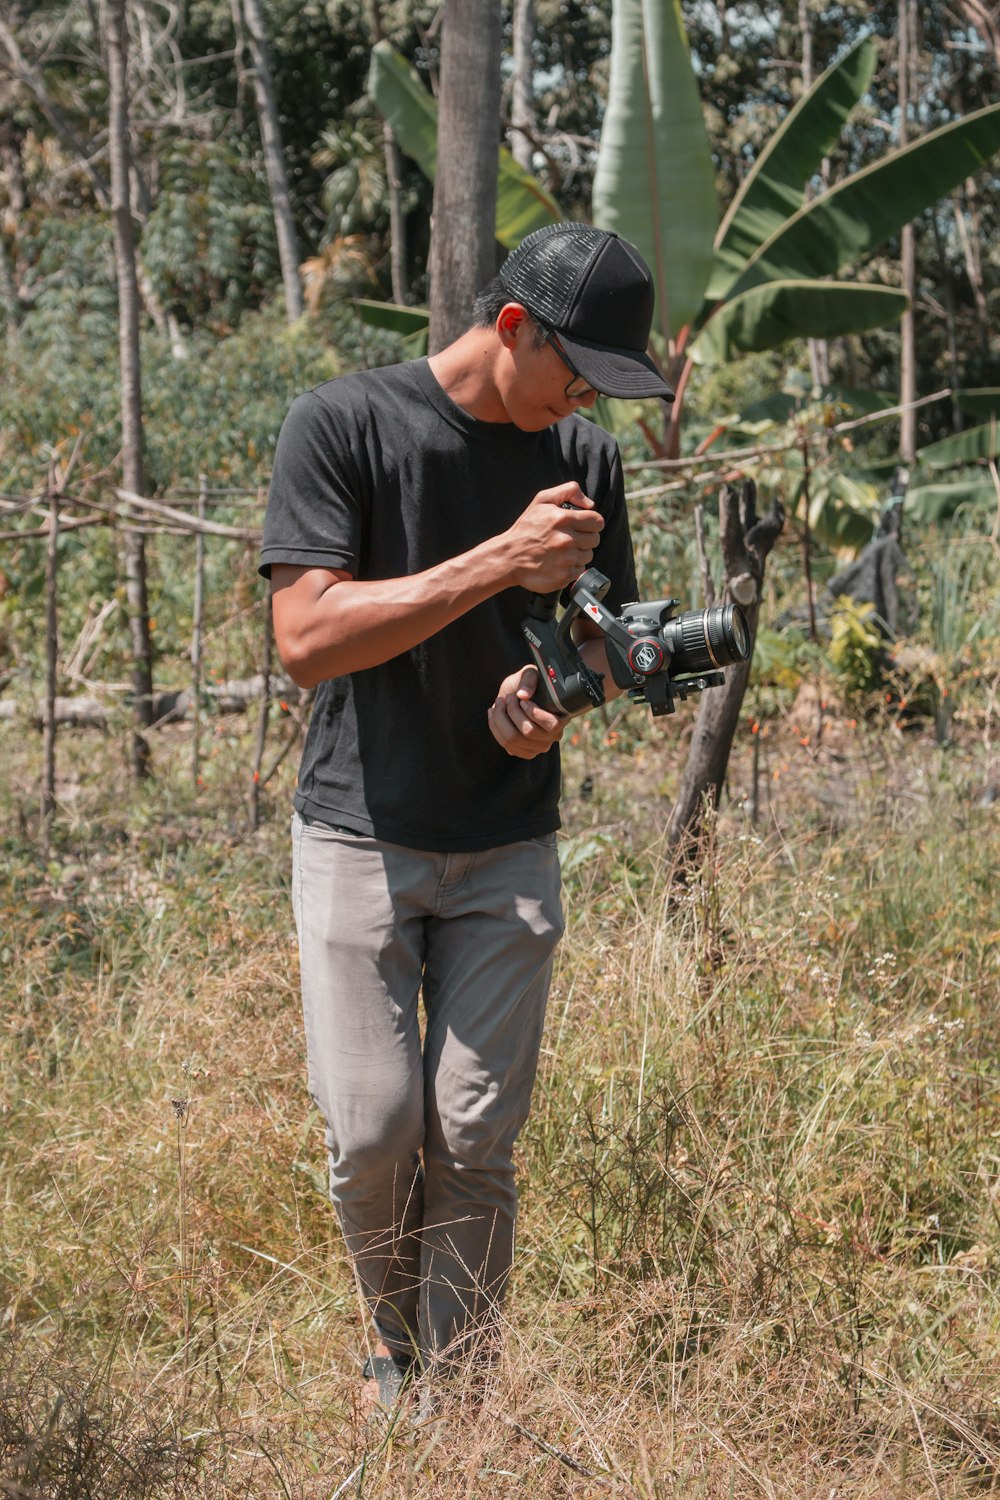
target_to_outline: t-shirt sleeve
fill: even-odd
[[[268,579],[275,562],[344,570],[358,575],[363,523],[363,483],[350,449],[350,418],[346,411],[339,420],[337,406],[326,402],[317,392],[308,392],[294,400],[279,433],[264,524],[259,572]]]

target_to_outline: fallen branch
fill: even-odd
[[[109,686],[101,690],[104,697],[92,694],[55,698],[55,723],[77,727],[109,728],[127,703],[128,687]],[[258,674],[252,678],[207,684],[202,689],[203,695],[219,714],[235,714],[244,712],[265,696],[264,677]],[[153,728],[187,720],[192,713],[193,697],[189,687],[179,690],[164,690],[153,695]],[[0,723],[27,720],[37,729],[45,723],[44,705],[0,698]],[[271,697],[280,699],[288,698],[297,704],[301,691],[284,676],[271,678]]]

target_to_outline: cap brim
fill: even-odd
[[[559,340],[573,364],[592,387],[604,396],[636,399],[650,397],[658,397],[668,402],[675,400],[675,394],[664,380],[650,357],[644,352],[611,348],[582,341],[566,334],[562,329],[557,329]]]

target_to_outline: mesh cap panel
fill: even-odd
[[[558,328],[569,317],[578,291],[607,240],[607,234],[590,226],[558,224],[544,227],[528,236],[504,264],[499,273],[504,284],[538,318]]]

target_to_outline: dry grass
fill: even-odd
[[[83,735],[64,737],[62,814],[46,866],[32,843],[36,746],[4,743],[4,799],[14,812],[3,846],[8,878],[0,909],[3,1212],[0,1230],[0,1496],[333,1500],[333,1496],[495,1497],[943,1497],[1000,1492],[1000,1264],[997,811],[978,799],[995,766],[981,744],[939,753],[927,739],[831,728],[819,748],[802,746],[790,720],[771,740],[760,824],[744,814],[749,749],[734,756],[732,801],[715,826],[701,873],[681,890],[667,878],[659,795],[672,776],[658,732],[602,745],[599,725],[568,756],[565,853],[569,925],[554,989],[535,1108],[519,1149],[523,1188],[520,1246],[505,1355],[480,1411],[459,1405],[447,1424],[377,1426],[359,1394],[361,1317],[325,1192],[322,1132],[305,1095],[281,785],[271,820],[251,837],[233,767],[246,765],[249,728],[224,731],[197,807],[183,790],[184,731],[161,741],[159,782],[141,795],[127,791],[118,748]]]

